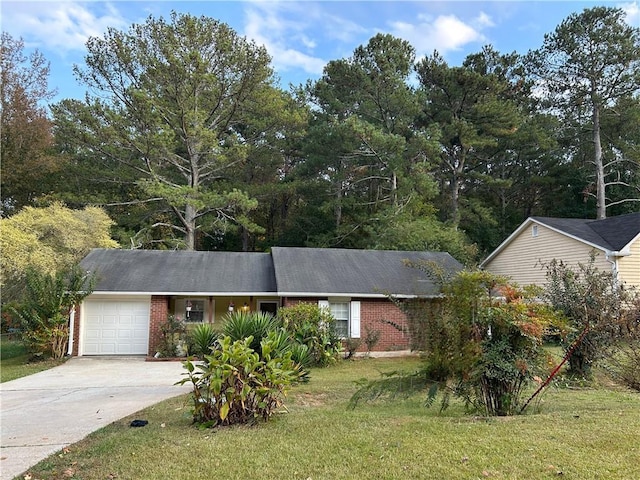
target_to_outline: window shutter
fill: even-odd
[[[350,338],[360,338],[360,301],[352,301],[350,305]]]
[[[318,307],[321,309],[325,309],[330,310],[330,306],[329,301],[325,300],[319,300],[318,303]]]

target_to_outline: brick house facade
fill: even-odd
[[[413,268],[412,264],[423,262],[434,263],[449,271],[459,270],[463,267],[445,252],[415,252],[283,247],[273,247],[271,253],[169,251],[98,249],[91,252],[81,263],[83,269],[97,273],[99,280],[94,290],[76,310],[72,326],[73,330],[71,351],[76,355],[155,355],[162,341],[161,328],[170,315],[182,316],[187,322],[219,322],[234,308],[249,311],[275,312],[277,308],[302,302],[313,303],[331,310],[341,336],[361,340],[360,352],[367,351],[366,340],[368,332],[379,332],[381,336],[371,351],[380,352],[409,350],[410,341],[405,314],[389,299],[389,295],[400,301],[411,298],[437,298],[440,288],[419,268]]]

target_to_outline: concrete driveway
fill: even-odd
[[[0,384],[0,479],[5,480],[11,479],[27,470],[41,460],[82,439],[92,432],[117,420],[163,400],[190,391],[189,386],[178,386],[172,385],[182,378],[183,368],[181,362],[147,362],[142,357],[74,357],[61,366],[26,377]]]

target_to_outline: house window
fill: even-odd
[[[533,225],[532,228],[532,237],[537,237],[538,235],[538,225]]]
[[[258,310],[261,312],[266,313],[270,313],[275,316],[277,312],[278,306],[278,302],[274,301],[258,300]]]
[[[205,309],[204,300],[185,299],[184,303],[185,307],[185,321],[189,323],[202,323],[204,320],[204,315]]]
[[[335,330],[337,335],[342,338],[360,338],[360,309],[361,305],[360,301],[349,301],[343,298],[337,298],[326,300],[318,300],[318,307],[328,309],[336,321],[336,326]]]
[[[330,310],[332,315],[336,321],[335,330],[337,335],[341,338],[349,338],[349,302],[342,302],[338,303],[330,302]]]

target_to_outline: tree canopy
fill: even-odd
[[[249,127],[261,117],[270,117],[269,112],[284,109],[283,99],[274,92],[270,58],[265,49],[239,36],[225,24],[209,18],[173,13],[169,21],[149,17],[145,23],[133,25],[126,33],[110,28],[103,38],[92,37],[87,44],[86,68],[76,67],[76,76],[95,93],[83,102],[67,100],[53,108],[60,134],[79,147],[90,160],[114,160],[133,171],[137,202],[158,203],[151,227],[168,227],[167,234],[175,232],[182,236],[180,243],[187,249],[195,249],[196,234],[205,222],[215,223],[232,220],[254,231],[257,226],[246,216],[258,203],[230,183],[236,168],[246,161],[249,145],[265,130],[254,131]]]
[[[76,209],[91,205],[103,208],[115,222],[110,232],[119,243],[134,248],[174,248],[264,251],[275,245],[448,251],[468,265],[494,249],[528,216],[599,217],[640,210],[640,129],[639,29],[628,25],[621,9],[596,7],[571,15],[526,55],[500,52],[488,44],[458,65],[449,65],[438,52],[418,59],[411,42],[380,32],[344,58],[330,59],[318,79],[285,90],[278,86],[267,49],[244,38],[227,25],[211,18],[174,13],[167,19],[151,17],[125,30],[110,29],[102,36],[89,39],[85,62],[74,70],[89,92],[84,100],[65,99],[53,106],[50,120],[40,106],[48,94],[45,80],[48,64],[41,56],[24,59],[21,43],[3,35],[3,73],[3,214],[10,216],[25,206],[40,207],[58,200]],[[25,255],[38,250],[28,230],[10,233],[23,239],[14,246]],[[9,116],[20,104],[25,115]],[[19,123],[13,117],[38,119]]]
[[[0,208],[3,215],[10,214],[31,203],[37,195],[46,192],[46,179],[49,174],[59,168],[60,159],[53,155],[52,148],[54,140],[51,131],[52,126],[42,102],[51,99],[54,92],[48,88],[49,63],[39,51],[35,51],[27,57],[24,53],[24,43],[22,39],[15,39],[6,32],[2,32],[0,50],[0,188],[2,192],[2,204]]]
[[[3,291],[3,301],[20,295],[23,280],[30,269],[46,274],[54,275],[58,271],[69,269],[83,258],[93,248],[115,248],[119,245],[110,237],[110,228],[113,222],[103,210],[97,207],[87,207],[81,210],[70,209],[59,203],[55,203],[46,208],[25,207],[18,213],[8,218],[0,219],[0,227],[2,231],[0,238],[0,280]]]
[[[575,125],[574,135],[580,139],[582,129],[591,133],[587,164],[592,166],[592,188],[587,192],[596,197],[597,218],[605,218],[607,207],[621,202],[640,201],[640,192],[636,178],[630,179],[620,174],[630,169],[635,171],[632,177],[637,177],[640,164],[629,159],[618,150],[605,151],[603,147],[603,116],[614,113],[615,104],[625,98],[637,98],[640,91],[640,28],[627,25],[623,9],[608,7],[595,7],[569,16],[551,33],[545,35],[542,47],[529,55],[529,62],[532,73],[541,80],[540,85],[552,109],[558,109],[569,125]],[[626,186],[627,196],[621,191],[613,198],[606,193],[612,191],[614,186]],[[623,115],[625,110],[618,109],[618,114]]]

